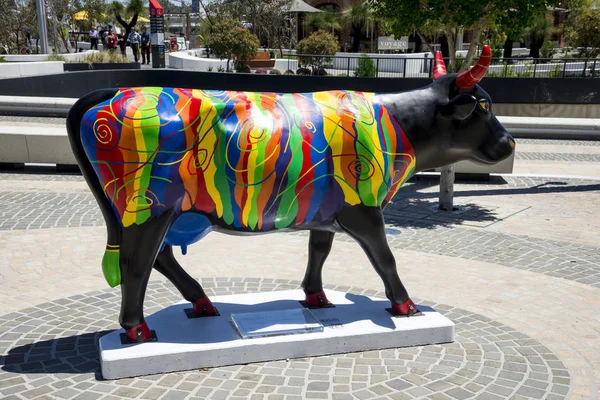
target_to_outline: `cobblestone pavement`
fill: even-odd
[[[516,159],[520,160],[553,161],[567,161],[590,162],[600,162],[600,155],[596,154],[588,154],[566,153],[551,153],[529,152],[517,152],[516,155]]]
[[[255,364],[105,382],[97,376],[97,337],[118,326],[119,289],[107,289],[99,267],[106,236],[100,211],[79,174],[0,173],[0,309],[0,329],[0,398],[162,398],[240,398],[271,399],[325,398],[330,399],[411,398],[444,399],[598,399],[600,380],[600,276],[600,216],[596,210],[600,200],[600,179],[495,176],[488,182],[460,181],[455,188],[457,211],[450,214],[436,211],[437,181],[421,174],[403,188],[386,211],[389,241],[397,261],[399,272],[409,291],[457,323],[456,343],[450,344]],[[301,232],[243,239],[214,233],[190,249],[190,254],[177,258],[192,276],[201,277],[211,295],[297,288],[306,264],[306,236]],[[324,271],[324,281],[344,286],[325,286],[331,289],[381,296],[382,284],[358,246],[343,235],[338,235]],[[145,308],[147,315],[181,299],[156,273],[152,278]],[[230,278],[204,279],[217,276]]]
[[[488,226],[502,220],[506,216],[498,215],[492,210],[472,204],[466,204],[460,211],[449,216],[439,212],[427,197],[430,193],[419,191],[430,186],[428,180],[418,180],[401,189],[394,201],[386,210],[386,218],[391,234],[389,240],[391,247],[494,263],[499,265],[533,271],[571,280],[600,288],[600,246],[590,246],[564,241],[543,239],[499,232],[475,230],[461,227],[463,225]],[[33,191],[29,192],[0,192],[0,230],[20,230],[65,227],[103,226],[104,222],[100,211],[91,193],[79,193],[59,192],[51,193]],[[529,189],[535,193],[556,192],[570,192],[584,188],[588,191],[597,193],[600,200],[600,181],[589,181],[577,179],[562,180],[560,185],[549,184],[547,179],[506,176],[503,181],[489,184],[459,184],[456,190],[458,196],[467,186],[470,191],[483,191],[494,192]],[[0,180],[19,178],[17,174],[0,174]],[[80,176],[62,176],[66,179],[81,180]],[[338,235],[341,240],[353,241],[344,235]]]
[[[455,322],[456,332],[454,343],[269,362],[102,382],[99,375],[98,338],[117,327],[113,318],[119,307],[118,291],[104,290],[66,298],[9,314],[0,317],[0,355],[0,393],[7,398],[35,398],[42,396],[57,398],[116,399],[120,398],[169,399],[306,399],[405,399],[420,398],[443,399],[564,399],[569,392],[570,374],[565,366],[552,351],[536,340],[510,327],[475,313],[447,305],[422,301],[418,303],[431,306]],[[208,295],[217,295],[292,289],[299,287],[300,281],[242,278],[202,279]],[[146,304],[147,312],[151,313],[180,300],[180,296],[170,284],[155,282],[149,285]],[[331,285],[327,288],[384,298],[383,293]]]

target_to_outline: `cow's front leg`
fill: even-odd
[[[121,283],[121,308],[119,320],[120,324],[125,330],[125,334],[130,341],[141,342],[152,339],[152,334],[144,319],[143,312],[143,304],[148,281],[153,265],[172,220],[173,212],[167,212],[152,220],[138,225],[132,225],[122,229],[120,253]]]
[[[338,215],[337,220],[343,230],[356,240],[366,253],[373,266],[382,279],[384,284],[387,298],[391,301],[393,309],[401,315],[412,315],[419,311],[409,296],[397,273],[395,260],[387,242],[384,219],[382,210],[377,207],[368,207],[359,205],[343,209]]]
[[[325,231],[310,230],[308,264],[304,279],[302,283],[302,287],[306,295],[305,303],[313,307],[322,307],[328,305],[328,300],[323,290],[322,279],[322,269],[325,261],[330,252],[334,237],[334,233]]]
[[[186,272],[177,261],[174,256],[171,245],[165,245],[164,249],[160,252],[153,267],[172,282],[185,299],[192,303],[194,312],[197,316],[210,315],[215,315],[217,311],[199,283]]]

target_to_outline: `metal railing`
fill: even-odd
[[[291,55],[285,56],[287,63],[286,69],[296,74],[313,75],[342,76],[348,77],[359,76],[368,76],[386,78],[426,78],[431,77],[434,61],[432,57],[410,57],[409,53],[406,57],[391,57],[387,55],[369,55],[368,60],[360,61],[360,57],[352,56],[338,56]],[[543,58],[493,58],[486,77],[527,78],[544,77],[548,78],[577,77],[600,77],[600,59],[586,58]],[[458,63],[464,61],[459,58]],[[363,68],[358,68],[360,63]],[[278,66],[282,65],[281,61]]]

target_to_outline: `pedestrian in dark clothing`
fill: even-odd
[[[122,34],[118,34],[120,35],[117,35],[118,39],[118,45],[121,51],[121,53],[125,58],[126,56],[126,51],[127,39],[129,39]]]
[[[151,40],[150,33],[147,32],[147,28],[144,26],[142,26],[141,42],[142,60],[142,64],[146,64],[144,63],[150,64],[150,56]]]
[[[90,49],[93,49],[98,50],[98,44],[99,32],[95,29],[97,28],[93,26],[91,30],[89,31],[90,45]]]
[[[138,62],[139,52],[139,47],[141,38],[139,34],[136,32],[135,28],[132,28],[132,30],[128,38],[128,41],[132,50],[134,57],[134,62],[136,63]]]

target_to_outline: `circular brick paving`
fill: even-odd
[[[564,399],[569,392],[570,376],[565,366],[551,351],[536,340],[507,326],[480,315],[446,305],[420,301],[444,314],[456,324],[455,343],[385,350],[207,369],[111,381],[103,381],[99,373],[98,338],[117,327],[120,298],[119,289],[108,289],[54,301],[0,317],[0,397],[24,399],[36,398],[119,399],[125,398],[172,399],[187,398],[210,399],[298,399],[311,398],[334,399],[405,399],[420,398],[443,399]],[[216,295],[294,289],[299,287],[299,281],[243,278],[202,279],[208,295]],[[169,283],[151,282],[146,297],[146,314],[150,314],[182,299]],[[325,288],[360,294],[383,297],[380,291],[331,286]]]

